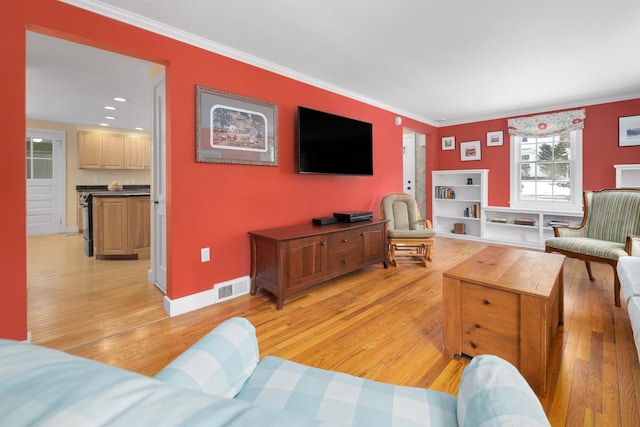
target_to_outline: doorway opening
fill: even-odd
[[[402,146],[403,154],[403,192],[410,194],[416,199],[421,214],[423,218],[427,218],[426,213],[426,196],[427,192],[426,165],[426,135],[421,133],[416,132],[410,129],[403,128],[403,142]]]
[[[59,228],[27,237],[27,285],[29,289],[27,300],[27,327],[33,342],[65,350],[109,337],[155,319],[167,317],[163,302],[165,287],[157,287],[147,281],[154,277],[155,259],[166,260],[166,254],[157,252],[162,246],[153,248],[150,260],[100,260],[84,255],[78,212],[78,186],[106,186],[115,180],[127,185],[151,187],[151,200],[154,200],[153,186],[163,187],[167,161],[159,163],[151,157],[149,169],[80,168],[78,158],[78,130],[117,133],[124,130],[149,135],[156,151],[165,149],[164,112],[161,123],[156,123],[151,111],[156,104],[164,110],[164,66],[123,55],[33,32],[27,32],[27,78],[26,107],[27,127],[48,128],[62,140],[61,149],[54,150],[34,140],[37,135],[27,132],[27,161],[31,161],[34,174],[40,176],[43,169],[62,167],[62,172],[53,175],[63,177],[63,195],[59,205],[67,210],[60,215]],[[106,96],[105,88],[133,88],[138,90],[126,104],[116,104],[117,110],[105,110],[104,106],[114,106],[114,97],[123,96],[123,91],[114,91]],[[50,167],[42,160],[51,151],[51,156],[61,154],[62,161],[50,161]],[[129,115],[147,118],[145,123],[126,122]],[[161,227],[155,226],[150,230],[152,241],[156,240]],[[27,184],[27,198],[36,188]],[[145,111],[132,111],[141,106]],[[163,91],[161,95],[153,97],[159,90]],[[163,85],[158,85],[159,75]]]

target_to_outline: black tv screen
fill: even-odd
[[[298,173],[321,174],[373,175],[372,124],[357,120],[299,106],[298,111]]]

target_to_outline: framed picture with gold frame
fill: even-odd
[[[196,162],[240,164],[278,166],[278,144],[277,137],[278,109],[277,105],[272,103],[201,86],[196,86]]]
[[[442,140],[442,150],[455,150],[455,136],[449,136],[447,137],[442,137],[441,142]]]

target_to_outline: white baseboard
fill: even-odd
[[[216,291],[216,286],[221,284],[215,284],[212,288],[201,292],[172,300],[167,296],[164,297],[164,308],[170,318],[205,307],[215,304],[217,302]],[[234,282],[241,283],[250,280],[249,276],[243,276],[241,277],[220,283],[225,284]]]

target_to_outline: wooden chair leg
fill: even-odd
[[[426,245],[423,244],[418,247],[417,251],[420,256],[420,260],[426,268],[427,264],[427,250]]]
[[[397,266],[395,258],[395,254],[396,246],[397,245],[391,244],[389,248],[389,261],[391,265]]]
[[[614,273],[614,295],[615,305],[618,307],[622,306],[621,305],[620,296],[621,286],[619,278],[617,272],[617,266],[613,265]]]
[[[585,263],[588,274],[590,281],[595,281],[595,278],[592,273],[591,264],[589,261],[585,261]]]

